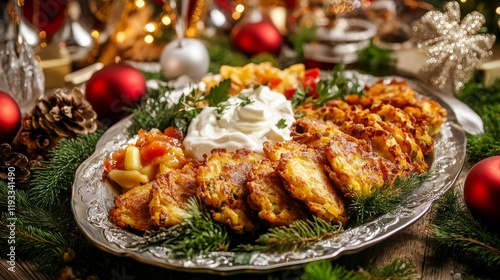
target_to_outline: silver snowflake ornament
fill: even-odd
[[[426,63],[420,70],[421,79],[432,84],[435,87],[442,89],[452,87],[455,93],[459,92],[463,87],[466,82],[470,80],[473,72],[484,60],[491,56],[491,49],[496,39],[494,35],[488,34],[476,34],[485,22],[485,17],[480,13],[476,11],[469,13],[461,21],[460,5],[455,0],[444,4],[444,12],[437,11],[433,10],[426,13],[412,25],[413,38],[419,49],[425,50],[429,58]]]

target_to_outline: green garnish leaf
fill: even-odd
[[[239,94],[241,95],[237,95],[239,96],[237,97],[243,101],[239,104],[240,107],[244,107],[245,106],[251,104],[255,102],[256,101],[247,96],[243,95]]]
[[[282,118],[283,119],[280,119],[276,125],[279,129],[284,129],[289,126],[287,124],[286,122],[286,119]]]
[[[216,86],[211,89],[210,92],[205,98],[208,102],[208,106],[212,107],[216,107],[218,106],[229,99],[229,91],[231,87],[231,79],[226,79],[222,81]]]

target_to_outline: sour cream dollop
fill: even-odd
[[[190,156],[202,161],[204,154],[210,154],[213,148],[224,148],[228,151],[234,151],[240,148],[245,148],[259,153],[263,153],[263,143],[267,141],[274,142],[290,140],[290,127],[295,120],[291,103],[283,94],[271,90],[266,86],[259,87],[242,91],[239,96],[231,97],[219,107],[224,108],[223,112],[218,112],[218,107],[205,107],[201,112],[191,123],[183,143],[186,153]],[[286,127],[279,125],[283,123]]]

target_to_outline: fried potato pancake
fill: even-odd
[[[278,150],[275,156],[279,154],[280,156],[276,170],[283,179],[284,185],[292,197],[304,203],[312,214],[327,221],[343,224],[347,223],[348,215],[342,195],[342,194],[333,184],[328,175],[331,171],[324,153],[318,149],[301,144],[292,142],[278,142],[273,146],[277,147],[273,150],[268,145],[267,152]]]
[[[367,88],[366,93],[367,96],[374,99],[373,104],[377,105],[381,103],[389,104],[402,109],[415,120],[417,126],[421,126],[425,128],[429,135],[433,136],[439,132],[442,124],[446,118],[447,112],[438,102],[424,97],[417,97],[414,90],[409,86],[407,80],[400,80],[392,79],[389,81],[385,80],[381,80],[373,84]]]
[[[274,169],[273,162],[268,159],[263,159],[261,162],[253,167],[249,175],[249,181],[247,184],[249,191],[247,201],[251,208],[258,212],[258,217],[271,227],[291,225],[290,224],[299,219],[303,220],[307,218],[304,207],[291,197],[288,192],[284,189],[283,182],[280,176]]]
[[[217,222],[227,226],[237,233],[256,232],[258,225],[255,220],[254,214],[247,202],[247,198],[249,193],[247,185],[249,173],[253,166],[260,163],[264,156],[243,148],[233,152],[229,152],[222,148],[212,150],[211,154],[207,155],[204,162],[198,167],[197,180],[199,185],[197,193],[204,203],[210,207],[213,219]]]
[[[189,217],[187,210],[187,204],[190,197],[196,195],[197,187],[197,166],[192,163],[187,163],[182,169],[178,169],[165,173],[159,175],[152,183],[152,195],[149,207],[151,218],[155,224],[160,227],[169,227],[180,223],[185,219]]]
[[[379,188],[394,181],[397,175],[401,173],[398,165],[382,157],[378,154],[372,151],[370,144],[364,140],[360,140],[346,134],[342,136],[335,136],[331,137],[330,146],[326,151],[326,155],[330,164],[332,171],[329,173],[330,177],[346,196],[346,197],[351,198],[356,195],[368,196],[373,193],[375,189]]]
[[[141,231],[151,230],[156,227],[151,219],[151,216],[149,210],[149,204],[151,200],[151,193],[153,182],[151,182],[146,184],[133,187],[126,192],[115,197],[114,200],[115,205],[110,212],[110,217],[114,223],[123,228],[130,228]]]
[[[351,121],[344,122],[340,128],[341,131],[356,138],[365,140],[371,144],[372,150],[384,158],[400,166],[401,175],[405,176],[413,172],[415,168],[409,155],[403,152],[403,150],[394,136],[392,131],[385,130],[390,127],[390,125],[384,125],[385,129],[380,123],[384,123],[377,114],[370,113],[366,109],[363,114],[359,114]]]

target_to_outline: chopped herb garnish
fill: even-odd
[[[279,129],[284,129],[289,126],[287,124],[286,122],[286,119],[282,118],[283,119],[280,119],[276,125]]]

